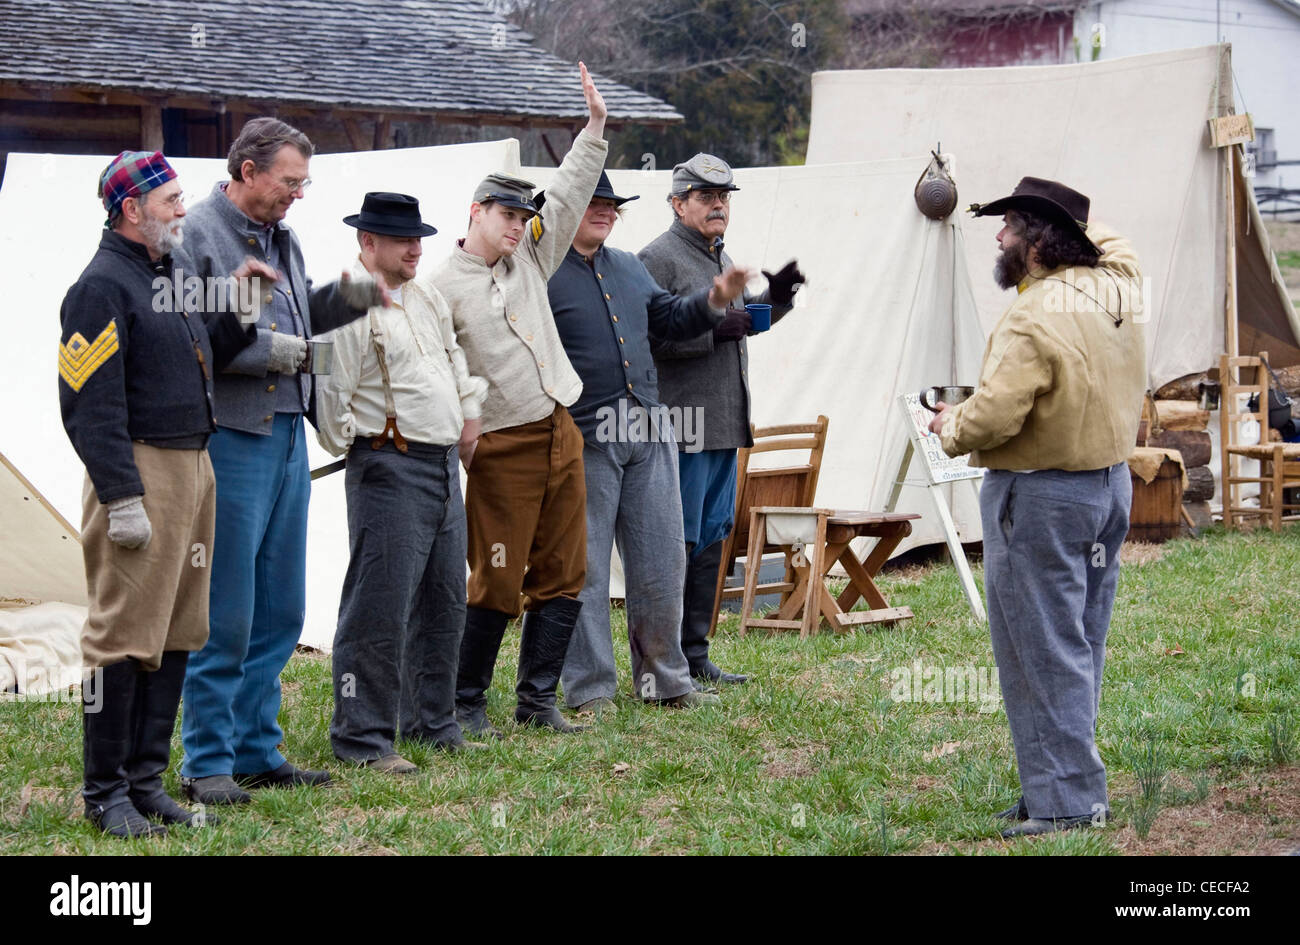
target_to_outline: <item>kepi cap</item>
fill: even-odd
[[[732,170],[726,162],[716,156],[705,153],[698,153],[687,161],[674,167],[672,177],[672,195],[680,196],[694,190],[738,191],[740,188],[734,184]]]
[[[472,202],[481,203],[493,201],[508,207],[513,207],[536,213],[538,209],[533,200],[533,190],[535,185],[531,182],[501,173],[489,174],[476,188]]]

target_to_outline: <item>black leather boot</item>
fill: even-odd
[[[177,824],[196,827],[218,822],[214,815],[192,812],[181,806],[163,790],[162,777],[170,762],[171,739],[174,731],[189,654],[185,651],[167,651],[162,654],[160,669],[152,672],[140,671],[137,676],[134,732],[132,751],[124,769],[129,785],[129,796],[136,810],[165,824]]]
[[[166,828],[149,822],[134,806],[130,797],[126,769],[133,747],[139,666],[135,660],[128,659],[96,670],[94,674],[83,681],[83,750],[84,772],[83,794],[86,818],[106,834],[123,838],[166,834]]]
[[[570,733],[583,731],[586,727],[571,725],[556,708],[556,692],[572,631],[582,605],[581,601],[558,597],[525,614],[518,665],[516,721],[524,725],[549,727],[561,732]]]
[[[456,693],[456,718],[465,734],[502,738],[502,733],[492,725],[486,714],[486,692],[490,685],[503,635],[510,618],[506,613],[470,606],[466,610],[466,623],[460,646]]]
[[[692,677],[708,682],[739,684],[747,681],[747,676],[725,672],[710,661],[708,632],[714,616],[717,590],[717,578],[721,565],[724,542],[720,541],[705,548],[692,558],[692,546],[687,544],[687,564],[684,587],[681,643],[683,652],[687,659]]]

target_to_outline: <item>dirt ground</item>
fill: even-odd
[[[1131,823],[1108,831],[1118,852],[1128,856],[1289,855],[1300,853],[1300,764],[1245,774],[1213,785],[1204,802],[1161,808],[1146,838],[1139,838]],[[926,844],[912,852],[922,855],[987,852],[984,845],[1005,841],[985,840]],[[1111,785],[1131,794],[1133,785]],[[1225,773],[1211,771],[1213,781]],[[1030,843],[1041,842],[1036,837]]]

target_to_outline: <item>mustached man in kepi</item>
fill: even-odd
[[[931,425],[949,456],[970,454],[970,464],[988,468],[981,492],[985,579],[991,640],[1018,765],[1022,797],[999,817],[1010,822],[1003,837],[1032,835],[1103,823],[1108,814],[1106,772],[1095,742],[1107,633],[1118,580],[1120,548],[1128,529],[1132,482],[1125,462],[1135,443],[1146,379],[1144,332],[1134,310],[1140,299],[1138,262],[1129,241],[1089,220],[1089,198],[1060,183],[1026,176],[1009,196],[972,209],[977,216],[1003,215],[995,277],[1001,287],[1018,293],[988,340],[978,388],[970,399],[954,407],[943,405]]]
[[[733,526],[736,500],[738,448],[752,446],[747,336],[772,326],[753,324],[746,303],[770,304],[773,325],[790,311],[804,278],[793,259],[775,273],[764,272],[770,285],[758,296],[737,295],[728,301],[726,318],[711,331],[687,340],[655,337],[652,346],[661,400],[674,414],[701,416],[702,449],[692,450],[684,440],[679,443],[679,476],[687,564],[684,579],[681,643],[693,676],[703,687],[719,683],[743,684],[748,677],[722,670],[709,659],[709,634],[717,609],[718,580],[725,541]],[[706,287],[731,264],[722,240],[729,224],[732,194],[738,191],[730,165],[714,155],[701,153],[674,167],[669,201],[675,218],[669,229],[637,254],[655,281],[672,294],[687,295]]]
[[[179,179],[161,151],[121,152],[100,176],[99,194],[108,217],[97,253],[63,300],[58,364],[60,404],[65,430],[86,468],[81,539],[90,599],[82,640],[83,665],[91,672],[83,687],[85,816],[108,835],[127,837],[165,833],[167,825],[201,825],[205,819],[177,804],[162,787],[189,655],[203,646],[208,636],[209,557],[213,544],[216,487],[206,445],[214,430],[212,377],[253,341],[252,329],[242,326],[235,299],[250,296],[247,283],[210,315],[187,299],[180,310],[156,304],[155,279],[183,280],[187,265],[178,255],[186,213]],[[247,260],[230,273],[238,280],[275,277],[272,270]]]

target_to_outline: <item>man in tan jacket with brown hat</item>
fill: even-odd
[[[1014,824],[1003,831],[1003,837],[1039,834],[1104,822],[1108,812],[1106,774],[1095,741],[1106,638],[1117,585],[1120,547],[1128,528],[1131,487],[1126,461],[1134,446],[1146,376],[1140,273],[1130,243],[1088,220],[1089,198],[1059,183],[1026,176],[1010,196],[972,209],[976,215],[1004,214],[995,279],[1019,293],[988,339],[978,390],[965,403],[943,408],[930,425],[949,455],[971,454],[970,463],[988,469],[981,492],[985,580],[992,645],[1017,759],[1023,797],[1000,817]]]

